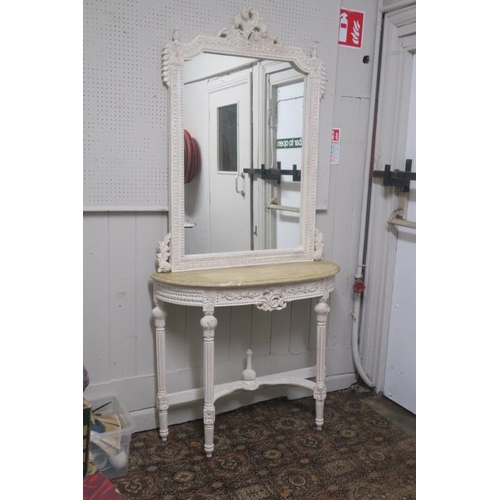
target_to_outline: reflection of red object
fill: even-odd
[[[363,293],[366,289],[366,285],[363,279],[361,278],[357,278],[354,282],[353,287],[353,291],[356,293]]]
[[[187,130],[184,130],[184,182],[187,183],[191,182],[195,176],[199,173],[200,167],[200,160],[198,147],[195,141],[192,137]]]

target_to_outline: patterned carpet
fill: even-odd
[[[168,443],[161,441],[156,430],[133,434],[130,449],[129,467],[127,476],[112,480],[127,499],[146,500],[277,500],[284,499],[351,500],[363,499],[408,500],[416,498],[416,444],[414,439],[373,410],[363,399],[373,397],[373,393],[362,393],[350,389],[328,393],[325,406],[325,426],[323,431],[314,430],[314,401],[312,397],[291,401],[281,398],[256,404],[217,416],[215,431],[215,451],[212,459],[207,459],[203,450],[203,425],[201,420],[171,426]]]

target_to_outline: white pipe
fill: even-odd
[[[352,328],[352,344],[353,358],[356,369],[358,373],[367,386],[372,388],[376,386],[369,378],[364,370],[360,357],[359,351],[358,338],[358,333],[359,327],[358,322],[360,311],[360,295],[355,292],[353,317]]]

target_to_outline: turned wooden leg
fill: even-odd
[[[168,394],[166,388],[166,364],[165,341],[165,332],[166,318],[167,314],[163,306],[158,303],[153,310],[153,314],[155,326],[156,338],[157,381],[158,388],[157,397],[157,406],[159,413],[159,417],[160,429],[159,434],[162,440],[166,441],[168,434]]]
[[[314,398],[316,402],[316,418],[315,420],[317,429],[321,430],[324,423],[324,401],[326,397],[325,375],[326,367],[325,359],[326,353],[326,324],[328,315],[330,308],[327,303],[326,298],[321,298],[315,306],[315,310],[317,317],[317,328],[316,379],[314,391]]]
[[[204,449],[206,453],[207,457],[211,457],[214,449],[214,432],[215,416],[214,393],[214,341],[215,329],[217,325],[217,320],[213,314],[213,310],[204,310],[204,316],[200,322],[203,329],[204,343],[204,408],[203,413],[205,440]]]

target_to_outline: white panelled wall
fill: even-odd
[[[152,320],[152,286],[149,276],[154,272],[157,244],[168,231],[168,214],[160,211],[104,211],[84,211],[84,317],[83,358],[90,377],[90,384],[85,393],[88,399],[114,394],[133,414],[140,430],[157,427],[156,414],[155,347]],[[329,391],[346,388],[356,381],[351,348],[352,308],[352,284],[356,275],[366,161],[373,66],[377,3],[369,0],[344,0],[341,6],[365,12],[365,29],[362,49],[340,48],[327,62],[328,86],[322,103],[321,158],[329,158],[329,139],[332,126],[341,128],[340,164],[336,165],[321,163],[319,194],[325,201],[318,211],[317,225],[324,235],[324,258],[336,262],[341,270],[332,294],[327,341],[327,386]],[[217,310],[218,326],[216,332],[216,384],[241,378],[247,347],[254,351],[252,364],[258,375],[309,368],[315,361],[315,319],[311,301],[290,303],[283,311],[263,312],[251,306]],[[173,394],[202,387],[202,339],[199,308],[168,306],[167,347],[168,391]],[[297,31],[297,40],[285,39],[283,43],[303,46],[306,51],[318,38],[313,29],[302,24],[303,10],[306,6],[324,27],[326,10],[330,15],[331,39],[319,40],[319,57],[336,47],[339,2],[319,1],[311,9],[308,2],[277,2],[272,4],[263,0],[251,3],[262,15],[270,32],[278,36],[284,24],[290,32]],[[220,0],[211,5],[210,28],[196,14],[206,3],[201,0],[185,2],[190,11],[178,19],[178,27],[188,24],[186,40],[191,38],[199,31],[211,35],[227,25],[244,3]],[[217,411],[223,411],[256,401],[280,395],[295,397],[309,396],[311,392],[293,388],[268,387],[253,393],[233,394],[217,402]],[[201,417],[202,401],[170,407],[169,421],[173,423]],[[287,19],[278,18],[276,5],[281,4]],[[153,5],[170,4],[169,0],[148,1]],[[290,8],[300,4],[295,15]],[[160,79],[160,61],[158,57],[158,79]],[[171,33],[165,33],[165,45]],[[362,62],[367,54],[371,62]]]

